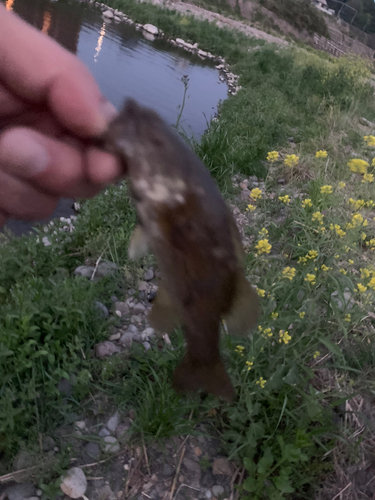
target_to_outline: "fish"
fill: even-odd
[[[242,334],[254,327],[260,314],[260,309],[257,294],[246,278],[244,268],[245,255],[235,221],[208,169],[177,132],[164,121],[155,111],[142,106],[132,99],[127,99],[119,114],[111,121],[103,139],[106,149],[119,157],[126,170],[131,196],[136,208],[138,222],[131,237],[128,252],[130,259],[137,259],[150,251],[154,254],[160,270],[162,279],[148,318],[150,325],[161,332],[172,333],[177,326],[182,326],[186,341],[186,351],[181,363],[174,372],[172,385],[176,391],[183,393],[202,390],[229,401],[235,399],[235,391],[223,363],[220,352],[220,328],[223,320],[230,334]]]

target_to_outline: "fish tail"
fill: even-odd
[[[178,392],[194,392],[200,389],[221,397],[227,401],[232,401],[235,396],[235,391],[223,364],[220,359],[213,363],[203,365],[194,363],[187,354],[181,363],[174,373],[173,384],[174,389]]]

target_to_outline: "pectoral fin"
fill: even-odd
[[[260,308],[257,294],[246,279],[242,269],[238,274],[236,292],[232,303],[232,307],[224,317],[229,333],[235,335],[245,334],[248,330],[254,327],[260,315]]]
[[[176,308],[169,294],[163,286],[160,286],[153,302],[152,308],[148,318],[148,320],[151,326],[156,329],[166,333],[171,333],[180,323],[180,319]]]
[[[147,254],[148,250],[148,239],[146,233],[140,225],[137,225],[134,230],[131,236],[128,251],[128,255],[131,260],[136,260],[142,257]]]

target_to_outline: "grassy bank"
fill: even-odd
[[[116,357],[100,362],[93,357],[94,344],[109,337],[109,327],[115,320],[103,320],[94,307],[95,300],[109,306],[112,293],[121,298],[137,281],[140,269],[128,262],[126,251],[135,216],[125,187],[113,187],[84,204],[73,233],[56,230],[65,223],[57,223],[36,237],[0,240],[0,458],[4,473],[21,445],[38,452],[39,438],[58,425],[78,418],[90,393],[101,392],[120,410],[136,408],[134,440],[149,440],[192,431],[200,421],[220,431],[223,451],[245,471],[241,499],[313,498],[317,484],[333,472],[332,457],[339,437],[346,451],[351,448],[340,428],[346,404],[355,394],[368,395],[374,386],[374,320],[371,311],[374,298],[374,258],[375,238],[372,165],[375,149],[362,138],[370,132],[360,127],[358,117],[375,118],[373,91],[368,83],[369,71],[362,63],[351,59],[333,60],[315,53],[289,48],[258,47],[244,36],[149,5],[113,0],[108,4],[122,9],[136,21],[153,23],[170,36],[181,37],[226,58],[240,78],[241,91],[223,103],[218,121],[213,123],[196,149],[226,193],[233,192],[231,176],[261,175],[266,181],[260,190],[251,184],[251,197],[237,205],[247,219],[245,233],[253,242],[246,257],[247,274],[261,297],[263,314],[256,332],[250,337],[223,337],[223,351],[240,399],[234,405],[224,405],[213,398],[180,398],[170,388],[171,375],[181,355],[183,341],[180,331],[173,338],[174,352],[166,348],[144,352],[140,345],[133,347],[129,358]],[[100,258],[117,263],[119,271],[97,282],[74,276],[73,270],[90,258],[94,264]],[[74,393],[65,400],[57,388],[61,378],[73,378]],[[355,461],[359,447],[344,455],[346,462]],[[356,157],[366,160],[369,166],[356,162],[350,170],[348,161]],[[48,237],[51,246],[44,246],[42,237]]]

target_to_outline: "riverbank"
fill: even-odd
[[[175,497],[176,493],[187,498],[234,498],[239,484],[239,498],[332,498],[345,488],[341,498],[354,498],[353,488],[366,495],[373,475],[371,450],[372,388],[374,377],[374,326],[373,313],[375,237],[373,175],[375,112],[369,71],[363,62],[349,59],[333,60],[326,56],[290,47],[259,46],[258,41],[175,12],[128,0],[110,3],[137,22],[154,24],[170,37],[179,38],[225,58],[239,78],[240,91],[223,103],[217,121],[212,122],[200,145],[193,146],[218,181],[237,220],[247,252],[246,268],[249,279],[257,288],[263,311],[258,330],[249,338],[222,337],[225,360],[239,395],[235,405],[226,405],[213,398],[179,398],[170,387],[171,376],[183,350],[182,334],[158,338],[149,328],[146,315],[159,280],[152,255],[136,265],[127,260],[127,245],[135,220],[125,185],[110,188],[94,199],[82,204],[74,228],[58,221],[35,237],[0,240],[0,327],[2,396],[0,402],[0,451],[2,472],[9,479],[25,481],[26,477],[13,471],[22,468],[49,499],[59,491],[59,476],[73,465],[82,467],[89,480],[90,500],[106,486],[108,497],[129,498],[144,493],[152,498]]]

